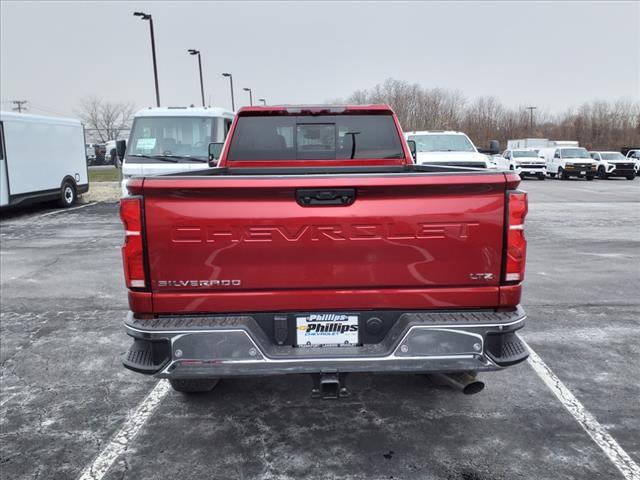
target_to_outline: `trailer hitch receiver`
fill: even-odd
[[[346,373],[331,372],[333,373],[326,373],[312,374],[313,382],[313,386],[311,394],[312,398],[318,398],[326,400],[332,400],[348,397],[349,393],[345,383],[346,377]]]

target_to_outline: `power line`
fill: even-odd
[[[38,104],[31,103],[30,105],[31,109],[33,109],[48,113],[53,114],[64,117],[68,117],[71,115],[63,113],[62,113],[45,106]]]

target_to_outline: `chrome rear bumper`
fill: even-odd
[[[168,378],[218,377],[299,373],[344,372],[445,372],[497,370],[523,361],[529,354],[514,332],[523,326],[526,317],[522,307],[510,312],[476,311],[403,313],[381,342],[357,347],[301,348],[289,345],[279,346],[271,341],[250,315],[232,316],[184,316],[166,317],[150,320],[137,320],[130,313],[125,323],[126,333],[135,339],[124,361],[126,367],[138,372]]]

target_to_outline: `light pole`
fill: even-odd
[[[250,106],[252,106],[253,105],[252,100],[252,92],[251,88],[246,88],[246,87],[242,90],[249,92],[250,102]]]
[[[200,79],[201,93],[202,104],[204,108],[205,106],[205,100],[203,82],[203,78],[201,60],[201,55],[200,51],[193,49],[189,49],[188,52],[191,55],[197,55],[198,57],[198,62]]]
[[[530,129],[532,132],[533,128],[533,111],[538,108],[534,106],[530,106],[525,108],[530,111]]]
[[[222,76],[227,77],[230,79],[231,98],[232,106],[232,111],[235,111],[234,90],[233,92],[233,78],[231,73],[222,73]]]
[[[152,51],[154,73],[156,96],[157,106],[160,107],[160,100],[158,79],[156,57],[155,44],[153,23],[152,16],[143,12],[134,12],[133,15],[136,16],[141,17],[142,20],[149,20]]]
[[[259,101],[263,102],[263,106],[266,106],[266,99],[262,98],[260,98]]]

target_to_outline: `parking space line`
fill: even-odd
[[[87,207],[93,205],[97,204],[99,202],[90,202],[90,203],[71,208],[55,210],[56,211],[48,212],[37,216],[34,218],[39,218],[57,214],[71,211]]]
[[[112,438],[106,446],[90,465],[85,468],[78,478],[78,480],[98,480],[102,479],[117,458],[125,452],[129,444],[135,437],[146,422],[151,416],[170,390],[170,383],[166,380],[160,380],[145,398],[128,416],[122,427]]]
[[[640,468],[605,429],[571,392],[527,343],[520,335],[520,339],[530,351],[528,362],[537,374],[594,441],[604,452],[627,480],[640,480]]]

